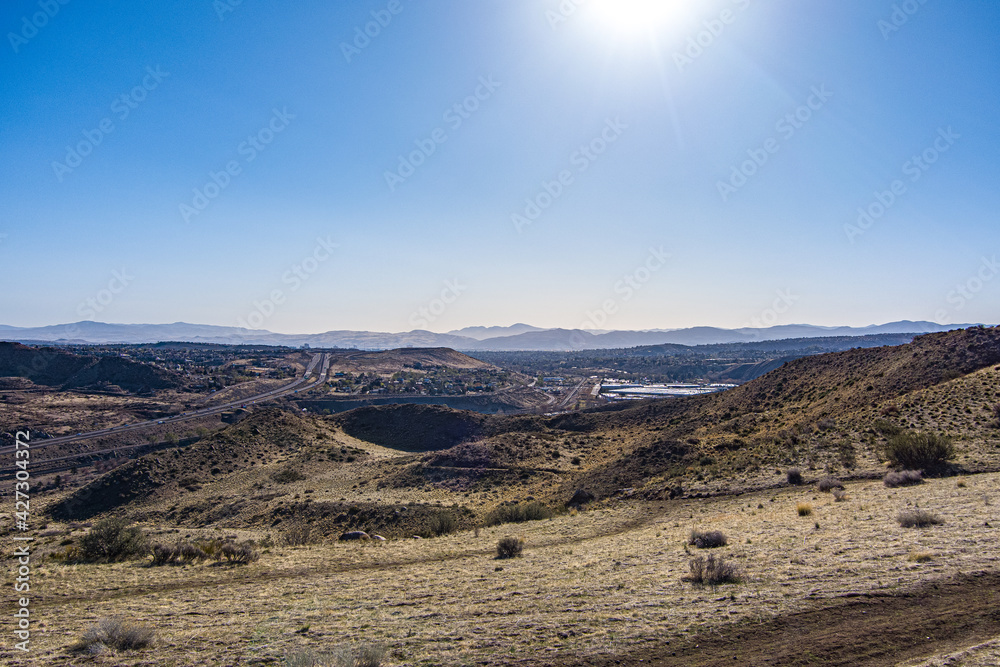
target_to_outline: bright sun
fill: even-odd
[[[595,19],[607,28],[619,33],[638,33],[658,30],[681,18],[684,13],[689,10],[690,0],[686,3],[681,0],[590,0],[589,4]]]

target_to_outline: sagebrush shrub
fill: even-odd
[[[903,432],[889,438],[885,448],[886,457],[894,467],[919,470],[931,470],[943,467],[948,460],[954,457],[954,449],[950,438],[933,433],[919,432]]]
[[[706,557],[699,556],[690,560],[689,565],[690,573],[684,580],[700,584],[716,585],[727,583],[737,583],[742,580],[742,575],[737,565],[726,561],[722,556],[716,558],[713,554]]]
[[[695,530],[691,533],[688,544],[701,548],[715,548],[725,546],[728,541],[726,536],[720,531],[716,531],[702,532]]]
[[[95,524],[88,533],[81,538],[79,546],[79,559],[88,562],[120,562],[144,557],[150,550],[149,541],[140,528],[130,525],[126,520],[118,518],[107,518]]]
[[[115,651],[126,651],[137,650],[149,647],[155,639],[155,630],[148,627],[127,622],[120,615],[101,619],[83,635],[79,648],[86,649],[93,653],[100,653],[106,648]]]
[[[904,470],[902,471],[891,471],[886,474],[883,479],[884,485],[889,488],[894,488],[919,484],[923,482],[922,473],[918,470]]]
[[[787,483],[794,485],[800,485],[804,482],[801,469],[796,467],[792,467],[787,472]]]
[[[224,559],[229,563],[241,565],[249,564],[259,560],[260,555],[252,541],[246,541],[242,543],[228,542],[222,544],[215,556],[216,560],[220,560]]]
[[[283,534],[283,541],[288,546],[302,546],[310,544],[313,541],[312,530],[311,526],[303,523],[294,525],[286,529]]]
[[[430,536],[439,536],[452,533],[458,530],[459,524],[458,519],[454,512],[442,510],[432,516],[430,520],[429,532]]]
[[[907,510],[900,512],[897,516],[897,520],[901,527],[925,527],[944,523],[942,519],[933,513],[923,510]]]
[[[490,512],[485,521],[485,526],[493,526],[508,523],[518,523],[551,518],[556,513],[551,508],[538,501],[531,501],[526,503],[501,505]]]
[[[848,500],[848,495],[845,490],[841,488],[842,489],[834,489],[832,493],[834,497],[835,502],[840,502]]]
[[[822,492],[828,492],[834,489],[843,489],[844,487],[843,483],[837,478],[830,476],[825,476],[818,483],[818,489]]]
[[[153,565],[156,566],[191,563],[209,558],[209,555],[198,546],[190,543],[180,543],[172,546],[160,544],[156,544],[152,546]]]
[[[499,539],[496,549],[497,553],[496,559],[507,559],[521,556],[523,551],[524,539],[509,536]]]

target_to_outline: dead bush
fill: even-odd
[[[307,524],[297,524],[290,527],[284,531],[282,536],[284,543],[288,546],[303,546],[313,543],[312,527]]]
[[[305,649],[286,656],[284,662],[285,667],[380,667],[388,648],[382,644],[367,644],[355,647],[338,647],[327,653],[319,654],[309,649]]]
[[[91,653],[98,654],[107,650],[116,651],[129,651],[147,648],[152,644],[155,638],[155,630],[148,627],[128,622],[118,615],[106,618],[100,619],[97,624],[86,631],[76,649],[81,650],[86,650]]]
[[[787,483],[794,485],[800,485],[804,483],[803,477],[801,469],[797,467],[792,467],[787,472]]]
[[[715,585],[730,583],[739,583],[742,579],[742,575],[737,565],[727,561],[721,556],[717,558],[713,555],[699,556],[689,560],[690,574],[683,579],[687,581],[700,584]]]

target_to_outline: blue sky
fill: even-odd
[[[35,326],[76,321],[240,323],[290,334],[341,329],[397,331],[530,322],[538,326],[630,329],[781,324],[862,325],[902,319],[997,323],[1000,304],[999,178],[1000,4],[987,0],[885,2],[868,0],[657,2],[634,0],[422,0],[282,3],[248,0],[83,3],[7,2],[0,11],[0,106],[0,324]]]

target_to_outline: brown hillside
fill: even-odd
[[[319,454],[335,463],[349,456],[333,446],[326,426],[317,420],[271,408],[254,413],[246,419],[192,445],[167,452],[158,452],[130,461],[74,492],[50,510],[55,518],[82,519],[127,505],[132,501],[171,496],[212,484],[230,474],[283,461],[295,461]],[[349,455],[363,458],[363,452],[351,451]]]

